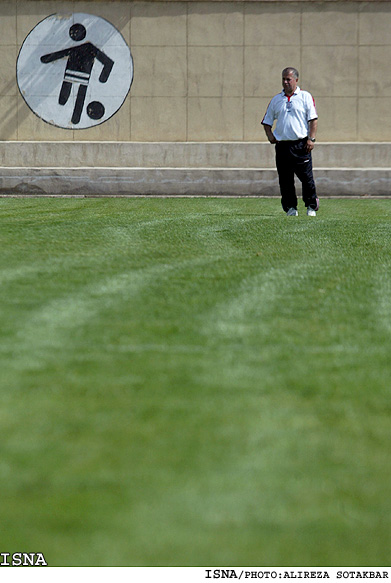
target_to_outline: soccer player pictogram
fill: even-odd
[[[90,42],[68,48],[41,56],[41,63],[49,63],[65,57],[68,57],[64,78],[59,97],[59,105],[65,105],[70,97],[72,85],[77,83],[78,87],[77,96],[71,120],[73,124],[78,124],[80,120],[84,105],[87,89],[94,64],[96,59],[104,65],[99,78],[100,83],[106,83],[115,62]],[[86,36],[86,28],[81,24],[77,23],[72,25],[69,31],[69,35],[73,41],[82,41]],[[94,119],[100,119],[95,116],[104,114],[104,106],[101,104],[95,106],[97,102],[93,102],[87,110],[87,114]]]
[[[120,109],[128,94],[133,78],[133,61],[128,45],[119,31],[108,21],[98,16],[82,13],[75,13],[70,15],[56,14],[49,16],[35,26],[26,38],[19,53],[17,64],[17,73],[18,87],[25,102],[36,115],[48,123],[66,129],[84,129],[103,123],[109,119]]]

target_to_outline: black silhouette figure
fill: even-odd
[[[42,56],[40,60],[43,63],[49,63],[55,61],[64,57],[68,57],[64,78],[59,97],[59,105],[66,105],[71,93],[72,84],[78,84],[79,87],[71,122],[75,125],[79,123],[83,109],[88,85],[95,60],[96,58],[104,65],[99,78],[100,83],[105,83],[108,79],[114,63],[108,56],[91,43],[88,42],[81,45],[75,46]],[[82,41],[86,35],[86,28],[81,24],[74,24],[68,32],[73,41]],[[89,105],[88,115],[93,119],[98,119],[103,116],[104,110],[103,105],[98,102],[94,102]]]

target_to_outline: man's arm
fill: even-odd
[[[309,121],[309,138],[315,139],[317,130],[318,120],[317,118],[316,118]],[[307,152],[309,152],[313,150],[314,146],[314,142],[309,139],[308,139],[306,147]]]
[[[277,142],[277,141],[272,131],[272,127],[270,125],[266,124],[262,124],[264,128],[266,135],[268,139],[271,144],[276,144]]]
[[[49,63],[62,58],[69,55],[71,49],[65,49],[59,51],[47,54],[42,56],[40,59],[42,63]]]
[[[103,64],[103,68],[101,73],[99,77],[99,82],[104,83],[107,81],[113,67],[114,63],[115,62],[106,55],[106,54],[99,50],[97,52],[97,59]]]

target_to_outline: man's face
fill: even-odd
[[[292,95],[295,91],[297,87],[297,85],[298,79],[296,78],[295,77],[291,71],[288,71],[283,74],[282,79],[282,85],[286,95]]]

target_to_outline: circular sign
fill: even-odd
[[[17,80],[20,92],[30,109],[44,121],[55,126],[67,129],[85,129],[105,122],[117,112],[127,97],[133,78],[133,62],[129,47],[117,29],[105,19],[89,14],[76,13],[69,15],[51,15],[39,23],[27,36],[20,50],[17,62]]]

